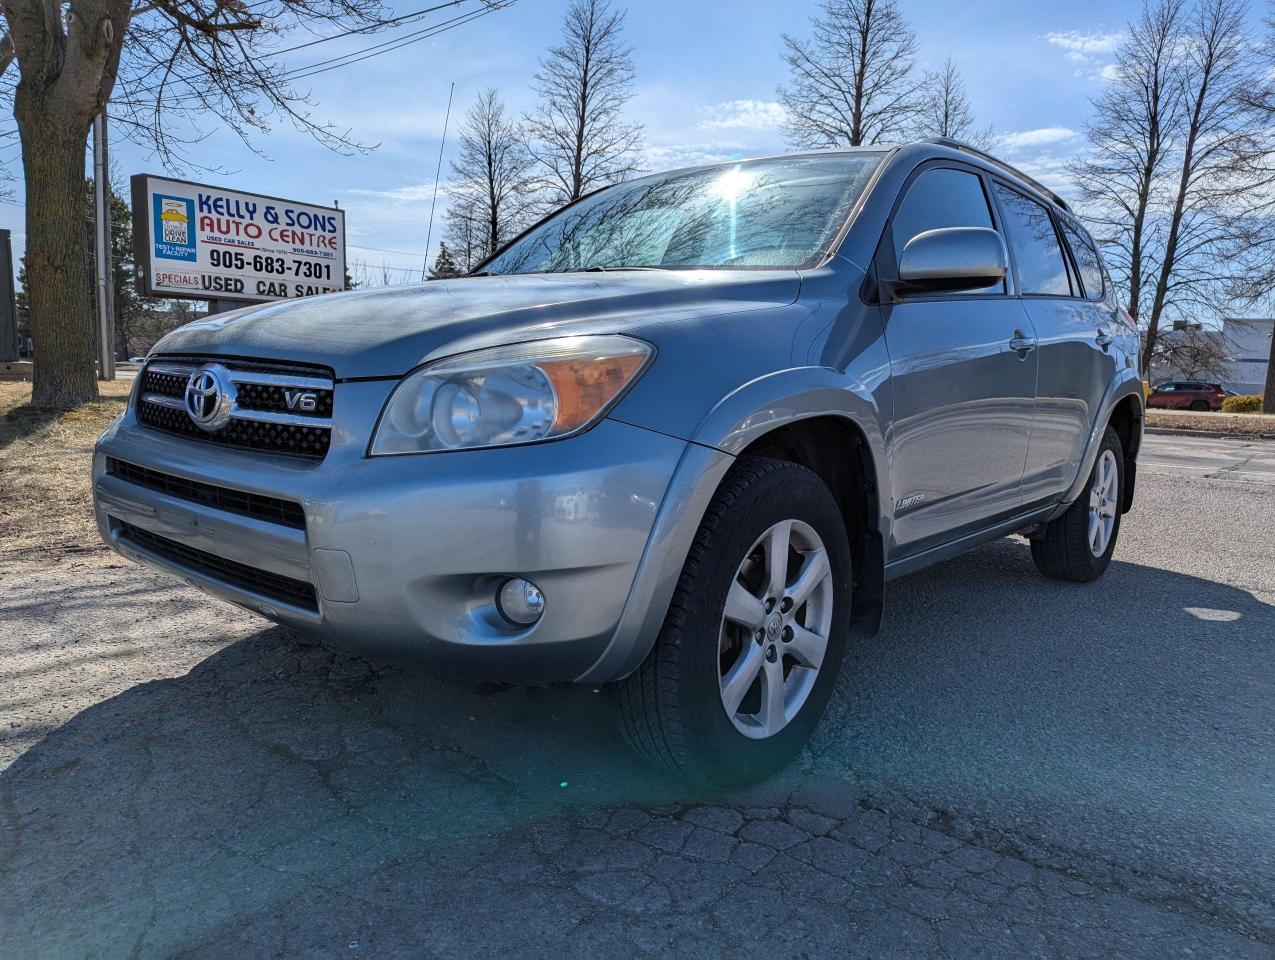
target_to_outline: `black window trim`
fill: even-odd
[[[1023,292],[1018,267],[1017,255],[1006,231],[1001,231],[1009,252],[1015,275],[1015,285],[1018,299],[1069,300],[1079,300],[1089,303],[1083,294],[1083,286],[1080,282],[1078,272],[1072,262],[1070,250],[1066,242],[1056,216],[1054,205],[1034,196],[1028,191],[1002,177],[993,175],[989,177],[993,185],[999,185],[1020,195],[1042,207],[1050,218],[1063,260],[1071,292],[1067,294],[1027,293]],[[1000,208],[1000,201],[993,188],[990,192],[998,211],[998,218],[1004,223],[1004,213]]]
[[[941,157],[924,160],[915,166],[908,174],[892,203],[879,239],[868,276],[865,280],[863,300],[872,305],[896,305],[880,297],[880,276],[896,277],[898,266],[893,243],[893,228],[895,217],[914,182],[924,173],[934,169],[953,169],[976,177],[982,189],[994,230],[1002,236],[1011,264],[1001,292],[965,293],[956,292],[909,296],[901,303],[966,302],[988,299],[1012,299],[1017,297],[1017,278],[1013,262],[1013,256],[1003,228],[1000,211],[993,198],[988,173],[980,167],[951,158]]]
[[[1092,236],[1074,216],[1061,216],[1057,211],[1052,211],[1057,221],[1057,231],[1064,243],[1065,251],[1075,269],[1077,285],[1081,292],[1079,298],[1087,302],[1100,303],[1105,300],[1107,279],[1105,267],[1098,247]],[[1066,227],[1070,227],[1082,241],[1088,243],[1098,262],[1100,275],[1103,285],[1096,296],[1090,296],[1086,288],[1074,250],[1068,239]]]

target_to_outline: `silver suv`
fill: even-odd
[[[1025,534],[1038,568],[1049,577],[1086,582],[1104,573],[1131,500],[1143,419],[1137,333],[1122,312],[1093,241],[1058,197],[994,158],[949,140],[812,153],[680,170],[623,183],[587,196],[526,231],[466,278],[255,307],[198,321],[165,337],[150,354],[125,415],[100,438],[94,461],[95,508],[102,536],[113,549],[294,629],[314,632],[346,650],[462,678],[525,684],[614,684],[623,725],[636,749],[676,773],[718,785],[760,779],[792,760],[823,713],[850,637],[878,630],[887,581],[1008,534]]]

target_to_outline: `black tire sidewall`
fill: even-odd
[[[760,779],[787,765],[809,739],[830,698],[848,642],[852,580],[852,563],[844,523],[834,497],[817,475],[803,467],[785,462],[749,483],[711,529],[707,528],[710,561],[699,570],[693,584],[683,584],[693,591],[694,600],[685,623],[685,650],[678,662],[679,699],[688,736],[686,746],[695,767],[709,779],[720,784],[741,783]],[[769,526],[790,518],[808,523],[818,534],[828,552],[834,584],[833,615],[826,653],[814,686],[797,716],[775,736],[759,741],[740,734],[727,715],[720,698],[718,650],[720,626],[727,592],[746,554]]]

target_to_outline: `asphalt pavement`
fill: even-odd
[[[0,568],[0,957],[269,957],[648,956],[885,957],[1275,957],[1275,444],[1148,436],[1134,511],[1125,517],[1115,563],[1099,583],[1079,587],[1036,575],[1024,540],[1009,538],[889,585],[886,629],[854,646],[813,744],[787,774],[752,790],[708,795],[657,778],[630,755],[612,723],[606,693],[583,689],[515,691],[482,698],[401,671],[343,657],[120,560],[88,554]]]

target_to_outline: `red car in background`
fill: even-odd
[[[1174,409],[1186,409],[1200,412],[1221,410],[1224,400],[1229,394],[1218,384],[1193,381],[1172,381],[1158,384],[1147,397],[1147,406]]]

